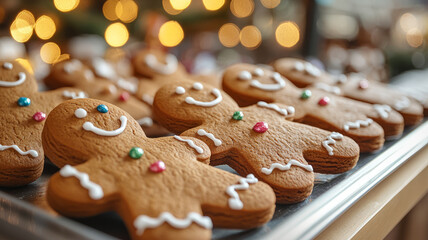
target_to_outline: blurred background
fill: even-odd
[[[262,63],[267,64],[280,57],[291,56],[306,58],[334,73],[360,72],[375,80],[386,81],[391,77],[408,70],[426,68],[428,64],[427,42],[428,38],[428,0],[226,0],[102,0],[0,0],[0,59],[17,59],[33,71],[39,80],[48,74],[50,64],[72,57],[83,59],[98,57],[113,59],[131,55],[137,49],[142,47],[161,48],[176,55],[190,73],[208,73],[215,72],[235,62]]]

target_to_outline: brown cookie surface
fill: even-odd
[[[274,211],[275,196],[271,188],[250,175],[244,178],[209,166],[210,149],[201,141],[194,138],[176,136],[151,139],[147,138],[137,123],[128,113],[108,103],[91,99],[78,99],[62,104],[53,110],[47,120],[42,136],[46,154],[51,161],[62,169],[50,179],[47,191],[48,202],[54,209],[67,216],[79,217],[90,216],[108,211],[116,211],[123,219],[133,239],[209,239],[211,235],[210,229],[214,226],[233,228],[250,228],[262,225],[271,219]]]
[[[302,89],[297,88],[287,79],[272,71],[248,64],[238,64],[227,68],[223,77],[223,89],[228,93],[242,106],[247,106],[252,104],[267,105],[273,102],[283,103],[295,107],[294,121],[300,122],[332,131],[335,131],[350,137],[359,144],[361,152],[368,152],[378,150],[383,146],[385,130],[385,137],[400,136],[404,127],[403,119],[399,113],[393,110],[389,106],[373,105],[349,99],[330,93],[319,90],[313,87]],[[267,89],[259,84],[265,84],[265,86],[277,86],[275,89]],[[282,85],[278,85],[279,81]]]
[[[291,116],[294,109],[280,104],[268,107],[256,106],[241,108],[224,92],[211,86],[189,81],[173,82],[164,86],[156,94],[153,108],[155,116],[163,125],[173,132],[186,136],[195,137],[203,141],[210,147],[212,155],[211,160],[211,165],[227,164],[236,170],[240,175],[253,174],[259,179],[267,183],[274,189],[279,203],[292,203],[302,201],[309,196],[312,190],[314,181],[313,171],[325,173],[339,173],[351,169],[357,162],[359,155],[359,147],[353,140],[338,133],[334,133],[337,139],[333,141],[329,138],[333,133],[313,127],[285,120]]]
[[[130,113],[140,124],[149,136],[157,136],[162,135],[167,132],[152,120],[151,107],[131,95],[137,91],[138,82],[131,82],[117,76],[111,66],[99,59],[95,62],[99,63],[94,65],[98,72],[107,74],[104,77],[113,76],[110,78],[101,78],[95,77],[93,71],[77,59],[73,59],[58,63],[52,66],[49,76],[44,80],[47,85],[52,88],[70,86],[79,88],[85,91],[88,95],[88,97],[98,99],[112,103]]]
[[[285,58],[277,60],[273,63],[274,69],[284,76],[299,87],[306,87],[310,85],[314,87],[329,91],[335,92],[340,95],[356,100],[373,104],[387,105],[399,112],[403,116],[405,125],[414,125],[420,123],[423,118],[423,108],[418,102],[395,90],[386,87],[386,85],[378,82],[368,80],[358,75],[353,75],[347,76],[343,75],[336,77],[321,70],[310,63],[302,60],[291,58]]]
[[[41,133],[46,117],[53,108],[60,103],[69,99],[68,95],[63,93],[78,95],[83,93],[75,89],[67,88],[41,93],[37,91],[37,85],[34,77],[30,74],[17,62],[6,62],[0,61],[0,112],[3,114],[0,120],[2,127],[0,138],[0,186],[18,186],[27,184],[36,180],[41,174],[43,169],[44,153],[42,148]]]

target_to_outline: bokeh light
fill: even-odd
[[[410,29],[406,34],[406,39],[408,44],[412,47],[416,48],[422,45],[424,40],[422,32],[418,29],[416,28],[412,28],[414,29]]]
[[[185,9],[190,5],[191,1],[192,0],[169,0],[172,7],[173,8],[176,10],[183,10]]]
[[[81,0],[53,0],[54,4],[57,9],[62,12],[68,12],[73,10],[79,5],[80,1]]]
[[[235,24],[231,23],[226,23],[220,28],[218,34],[219,40],[223,46],[224,45],[226,47],[233,47],[239,44],[240,39],[239,37],[240,31],[238,27]]]
[[[132,0],[122,0],[118,2],[117,3],[115,7],[115,15],[123,22],[128,23],[133,21],[137,18],[138,12],[138,5]]]
[[[22,58],[18,58],[14,60],[16,61],[24,67],[30,74],[34,74],[33,68],[29,60],[27,59]]]
[[[51,64],[55,63],[60,56],[61,55],[61,51],[59,47],[56,43],[52,42],[48,42],[43,45],[40,50],[40,56],[42,60],[46,63]]]
[[[399,19],[399,23],[401,28],[406,32],[414,28],[418,27],[418,21],[414,15],[410,13],[404,13]]]
[[[281,2],[281,0],[261,0],[262,5],[267,8],[271,9],[277,7]]]
[[[282,46],[288,48],[290,48],[296,45],[300,39],[300,33],[299,28],[296,23],[288,21],[281,23],[277,28],[275,32],[276,41]]]
[[[259,30],[256,26],[252,25],[251,25],[243,28],[240,33],[240,38],[241,44],[245,47],[250,48],[250,49],[258,47],[261,43],[261,34]]]
[[[211,11],[215,11],[219,9],[224,5],[225,1],[226,0],[203,0],[204,7],[208,10]]]
[[[24,42],[28,41],[31,37],[33,33],[34,23],[35,25],[35,19],[33,14],[27,10],[24,10],[20,12],[12,23],[10,27],[10,31],[11,35],[15,41],[20,42]]]
[[[178,22],[174,21],[169,21],[165,23],[160,27],[158,38],[159,37],[161,44],[167,47],[172,47],[176,46],[182,41],[184,37],[184,33],[182,28]]]
[[[170,0],[162,0],[163,9],[169,14],[172,15],[176,15],[182,12],[182,10],[177,10],[172,7],[171,4]]]
[[[125,25],[121,23],[112,23],[112,24],[108,26],[105,32],[105,39],[108,44],[113,47],[118,47],[122,46],[128,41],[129,37],[129,33]]]
[[[230,9],[233,15],[239,18],[242,18],[247,17],[252,14],[252,13],[254,10],[254,1],[252,0],[232,0],[230,4]]]
[[[35,31],[37,35],[40,39],[46,40],[49,39],[55,34],[56,30],[56,26],[53,20],[53,19],[48,16],[44,15],[42,15],[42,16],[38,18],[35,24]]]
[[[106,0],[108,1],[104,2],[102,10],[105,18],[111,21],[114,21],[118,19],[118,17],[116,14],[116,7],[119,1],[117,0]]]

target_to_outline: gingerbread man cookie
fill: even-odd
[[[386,137],[393,137],[400,136],[404,128],[404,124],[402,116],[388,106],[373,105],[352,100],[313,88],[299,89],[278,73],[249,64],[236,64],[226,69],[223,78],[223,89],[237,101],[242,106],[247,106],[253,104],[257,104],[261,106],[269,106],[273,102],[281,103],[293,106],[295,109],[294,121],[300,122],[328,130],[338,132],[352,138],[359,144],[361,152],[369,152],[377,150],[383,146],[384,138],[384,127]],[[284,83],[275,88],[261,88],[259,84],[272,85],[277,81]]]
[[[48,117],[42,134],[45,151],[48,158],[62,169],[49,180],[47,191],[47,200],[54,209],[67,216],[80,217],[90,216],[109,211],[116,211],[123,219],[133,239],[210,239],[212,226],[232,228],[250,228],[262,225],[271,219],[275,206],[275,194],[269,186],[259,181],[252,175],[241,177],[213,167],[209,166],[210,149],[200,140],[193,138],[176,136],[151,139],[147,138],[137,123],[128,113],[113,105],[95,99],[79,99],[64,103],[55,108]]]
[[[321,70],[310,63],[302,60],[290,58],[284,58],[277,60],[273,63],[274,69],[294,83],[297,87],[304,87],[311,86],[356,100],[373,104],[383,105],[387,105],[399,112],[403,116],[405,125],[414,125],[420,123],[423,118],[423,107],[416,101],[409,98],[404,94],[389,88],[384,84],[366,79],[357,74],[352,74],[349,76],[341,75],[337,77]]]
[[[233,168],[241,175],[253,174],[259,179],[269,184],[275,191],[278,203],[293,203],[302,201],[310,195],[314,184],[314,171],[322,173],[341,173],[350,169],[356,164],[359,157],[359,147],[353,140],[338,133],[334,133],[310,126],[286,120],[287,116],[292,115],[296,109],[289,106],[272,104],[263,106],[257,105],[244,108],[240,108],[235,101],[224,92],[211,86],[189,81],[177,81],[161,88],[155,95],[153,110],[156,118],[168,129],[183,136],[195,137],[205,142],[211,149],[211,165],[227,164]],[[279,81],[276,86],[259,83],[261,87],[271,88],[281,86],[283,82]]]
[[[1,116],[0,121],[2,128],[0,136],[0,186],[18,186],[27,184],[36,180],[42,174],[44,159],[44,153],[42,148],[41,133],[46,117],[53,108],[62,102],[74,97],[80,96],[85,97],[84,93],[75,89],[67,88],[54,91],[44,92],[37,92],[37,84],[33,76],[28,73],[18,62],[6,62],[0,61],[0,108]]]
[[[110,80],[102,79],[95,77],[92,71],[77,59],[72,59],[66,61],[60,62],[52,66],[50,74],[44,80],[47,85],[52,88],[55,88],[67,86],[77,87],[83,90],[92,98],[98,99],[112,103],[130,113],[140,124],[149,136],[158,136],[166,133],[165,129],[164,129],[153,122],[151,115],[152,115],[150,106],[142,102],[131,95],[137,88],[137,84],[129,82],[121,78],[117,78]],[[105,69],[98,69],[99,72],[108,72],[109,67],[105,67]]]

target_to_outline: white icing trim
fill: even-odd
[[[313,172],[313,169],[311,165],[306,165],[296,160],[292,159],[285,165],[279,163],[275,163],[271,164],[269,169],[267,168],[262,168],[261,172],[267,175],[270,175],[273,171],[274,169],[278,169],[282,171],[285,171],[290,169],[292,165],[294,165],[302,168],[306,170],[306,171]]]
[[[178,66],[178,62],[177,58],[173,55],[171,54],[167,54],[165,58],[165,60],[166,64],[160,63],[154,54],[147,54],[144,59],[146,65],[154,71],[160,74],[167,75],[174,73],[177,70]]]
[[[346,75],[342,74],[340,74],[340,75],[336,77],[335,83],[338,84],[342,84],[347,82],[348,81],[348,77]]]
[[[318,82],[314,84],[314,88],[315,87],[319,89],[323,90],[327,92],[333,93],[337,95],[339,95],[341,92],[340,88],[335,86],[329,86],[331,85],[324,83]]]
[[[389,105],[374,104],[373,106],[374,108],[382,119],[386,119],[389,117],[389,113],[393,110],[392,109]]]
[[[198,90],[202,90],[203,89],[203,85],[201,83],[197,82],[195,82],[192,87],[193,89]]]
[[[122,133],[125,129],[127,124],[127,120],[126,116],[121,116],[120,118],[121,124],[120,128],[119,128],[115,130],[109,131],[98,128],[93,125],[93,123],[89,122],[85,122],[83,125],[83,129],[87,131],[90,131],[98,135],[105,136],[116,136]]]
[[[345,123],[343,128],[344,128],[345,131],[349,131],[351,128],[358,129],[362,126],[365,127],[369,126],[372,122],[373,124],[373,120],[369,118],[365,119],[367,120],[358,120],[354,122],[349,122]]]
[[[204,153],[203,148],[202,148],[196,145],[193,140],[188,139],[184,139],[179,136],[175,135],[174,138],[179,141],[186,142],[189,146],[193,148],[200,154]]]
[[[85,109],[79,108],[77,109],[76,109],[74,113],[75,117],[79,118],[83,118],[87,116],[87,111]]]
[[[254,184],[258,182],[258,181],[257,177],[256,179],[253,174],[249,174],[246,178],[240,178],[239,183],[239,184],[232,185],[227,188],[226,193],[231,197],[228,199],[228,203],[230,208],[235,210],[239,210],[243,208],[243,204],[241,200],[240,199],[239,194],[235,191],[238,190],[246,190],[249,188],[249,184]]]
[[[263,69],[259,68],[257,68],[253,70],[253,74],[254,76],[258,76],[259,77],[264,75],[264,73]]]
[[[180,86],[178,86],[175,91],[175,93],[181,95],[185,93],[186,92],[184,88]]]
[[[79,60],[75,59],[72,60],[67,62],[63,64],[63,69],[65,73],[70,74],[77,70],[80,70],[82,68],[82,64]]]
[[[153,125],[153,121],[152,118],[148,117],[144,117],[142,118],[137,120],[138,124],[145,127],[151,127]]]
[[[71,92],[67,90],[65,90],[62,95],[67,98],[76,99],[86,98],[87,96],[85,92],[80,91],[76,94],[75,92]]]
[[[94,200],[98,200],[102,198],[103,198],[104,195],[103,190],[101,186],[91,181],[88,174],[83,172],[78,171],[77,169],[69,165],[65,165],[59,172],[59,174],[63,177],[76,177],[79,181],[82,187],[88,190],[90,198]]]
[[[0,143],[0,151],[4,151],[4,150],[12,148],[13,149],[19,153],[21,155],[26,155],[30,154],[31,156],[35,158],[39,156],[38,152],[35,150],[22,151],[17,145],[11,145],[9,146],[5,145],[1,145]]]
[[[286,84],[284,80],[280,74],[276,72],[270,77],[277,83],[275,84],[263,84],[261,83],[257,80],[252,80],[250,85],[253,87],[258,88],[265,91],[276,91],[281,89],[285,87]]]
[[[201,136],[205,136],[207,137],[214,142],[214,145],[218,147],[219,146],[223,143],[222,142],[220,139],[218,139],[211,133],[206,132],[204,129],[199,129],[197,132],[198,135]]]
[[[251,80],[252,78],[252,74],[249,72],[245,70],[243,71],[241,71],[238,75],[238,79],[243,80]]]
[[[152,106],[154,101],[154,98],[151,96],[147,94],[143,94],[142,96],[142,100],[148,104],[148,105]]]
[[[317,77],[321,75],[321,71],[315,66],[312,63],[308,62],[303,63],[303,62],[298,61],[294,63],[293,70],[295,70],[299,72],[301,72],[305,71],[306,73],[315,77]]]
[[[339,133],[335,132],[333,132],[328,136],[327,136],[326,140],[322,142],[322,144],[327,151],[330,156],[334,155],[333,150],[333,148],[328,145],[330,144],[334,144],[336,143],[335,139],[338,140],[339,140],[343,139],[343,135]]]
[[[263,101],[259,101],[257,104],[258,106],[267,108],[272,109],[285,116],[289,115],[287,114],[291,114],[295,113],[295,108],[292,106],[287,106],[287,109],[279,108],[278,105],[274,104],[269,104]]]
[[[410,106],[410,102],[409,98],[408,98],[404,96],[403,96],[395,102],[393,107],[397,110],[400,111],[409,107]]]
[[[204,102],[196,100],[192,97],[186,97],[185,101],[186,103],[195,105],[205,107],[210,107],[214,106],[218,104],[222,101],[222,96],[220,90],[217,89],[217,88],[213,88],[211,92],[215,97],[216,95],[216,99],[213,100],[208,102]]]
[[[122,78],[119,78],[116,83],[119,87],[130,92],[131,93],[135,94],[136,93],[138,89],[137,84],[134,83],[129,81]]]
[[[25,82],[26,78],[26,74],[23,72],[19,72],[18,75],[19,79],[16,81],[12,82],[6,81],[1,81],[0,79],[0,87],[14,87],[20,85]]]
[[[301,72],[305,70],[305,67],[303,63],[299,61],[295,62],[295,63],[293,67],[293,69],[299,72]]]
[[[97,75],[104,78],[112,80],[112,79],[116,78],[116,72],[111,64],[106,61],[102,58],[94,58],[92,61],[92,65],[94,68],[96,75]]]
[[[13,64],[9,62],[5,62],[4,64],[3,62],[3,68],[10,70],[13,69]]]
[[[194,212],[190,212],[185,219],[178,219],[168,212],[162,212],[158,218],[153,218],[146,215],[140,215],[136,218],[134,222],[134,226],[137,230],[137,235],[142,235],[146,228],[155,228],[161,225],[166,222],[170,225],[175,228],[183,229],[188,227],[194,222],[202,227],[207,229],[211,229],[213,224],[211,219],[206,216],[202,216],[198,213]]]

